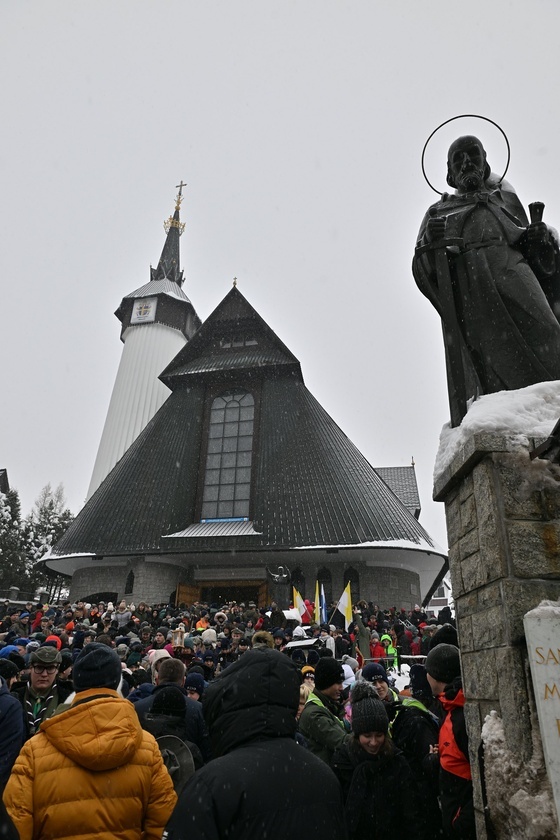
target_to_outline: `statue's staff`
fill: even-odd
[[[433,242],[423,245],[418,245],[415,250],[417,256],[431,250],[434,254],[439,290],[439,297],[441,308],[442,327],[444,334],[444,341],[448,356],[448,361],[452,375],[450,382],[450,387],[455,393],[449,396],[454,398],[461,411],[461,416],[465,416],[467,409],[465,397],[466,392],[462,350],[463,337],[457,317],[453,291],[452,279],[449,267],[447,248],[452,246],[462,247],[463,239],[458,236],[448,238],[438,238]],[[445,229],[445,219],[437,216],[437,208],[432,207],[429,212],[432,222],[439,224],[442,234]]]

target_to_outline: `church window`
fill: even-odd
[[[352,603],[355,603],[360,597],[360,578],[359,573],[354,567],[347,567],[344,572],[344,587],[350,582],[351,588]]]
[[[124,594],[132,594],[134,589],[134,573],[131,569],[126,578]]]
[[[317,579],[320,586],[322,583],[324,590],[325,594],[325,598],[328,604],[332,602],[332,578],[331,571],[325,567],[321,567],[317,572]]]
[[[210,413],[208,446],[201,513],[201,520],[230,519],[248,519],[249,513],[253,440],[254,408],[254,400],[252,395],[245,391],[239,390],[222,394],[214,399]]]
[[[254,336],[249,334],[229,334],[221,338],[219,344],[222,349],[249,347],[257,345],[258,343]]]

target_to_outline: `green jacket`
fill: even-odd
[[[347,734],[343,721],[336,716],[325,704],[319,693],[311,693],[299,719],[299,729],[308,742],[309,750],[329,765],[334,752],[346,740]]]
[[[381,645],[383,642],[383,640],[389,640],[390,644],[386,649],[386,653],[385,657],[387,661],[387,667],[398,667],[398,651],[393,645],[391,636],[388,634],[383,634],[380,639]]]

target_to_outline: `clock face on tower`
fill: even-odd
[[[155,318],[157,305],[157,298],[154,297],[150,298],[144,298],[136,300],[134,302],[130,323],[133,324],[154,322]]]

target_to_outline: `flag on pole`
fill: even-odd
[[[319,624],[324,623],[322,616],[322,612],[320,600],[319,587],[319,583],[316,579],[315,595],[314,618],[314,623]]]
[[[337,609],[344,616],[345,622],[345,630],[348,631],[349,627],[353,620],[350,582],[349,580],[338,602]]]
[[[320,623],[327,624],[327,608],[323,582],[321,583],[320,594]]]
[[[301,595],[297,589],[293,585],[293,602],[294,606],[298,611],[301,618],[308,612]]]

